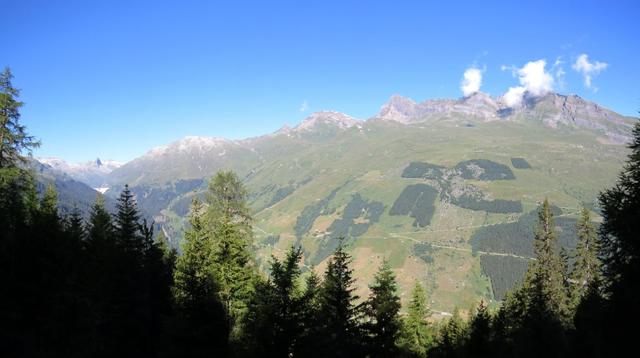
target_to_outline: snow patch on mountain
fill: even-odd
[[[105,177],[114,170],[122,166],[123,163],[112,160],[102,160],[99,158],[95,159],[97,160],[80,163],[70,163],[60,158],[54,157],[45,157],[41,158],[36,158],[37,161],[49,167],[53,170],[67,175],[73,179],[84,183],[93,188],[105,187]]]
[[[198,153],[207,152],[216,149],[221,149],[220,153],[225,152],[222,148],[226,145],[237,145],[236,141],[223,138],[215,137],[188,136],[166,145],[156,147],[150,150],[145,156],[157,156],[179,152],[200,152]]]

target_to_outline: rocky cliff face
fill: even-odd
[[[377,117],[386,120],[390,120],[406,124],[410,123],[427,122],[431,120],[453,118],[467,116],[484,121],[505,120],[539,120],[549,127],[568,126],[579,127],[599,131],[611,141],[622,144],[628,141],[632,121],[627,117],[622,116],[595,103],[586,100],[576,95],[561,95],[553,92],[542,96],[534,96],[525,92],[523,104],[517,107],[509,107],[502,97],[495,98],[481,92],[477,92],[469,96],[457,100],[447,99],[428,100],[418,103],[411,99],[395,95],[382,107]]]

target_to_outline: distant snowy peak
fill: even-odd
[[[200,153],[218,149],[222,154],[224,151],[224,147],[230,145],[237,145],[239,144],[235,141],[223,138],[212,137],[188,136],[164,146],[155,147],[144,156],[160,156],[175,153],[194,152],[198,152]]]
[[[318,125],[327,124],[336,126],[341,129],[348,129],[361,123],[361,121],[341,112],[331,111],[322,111],[320,112],[315,112],[303,120],[299,125],[289,131],[301,132],[315,129]]]
[[[80,163],[70,163],[60,158],[52,157],[46,157],[42,158],[37,158],[38,162],[48,165],[54,169],[64,172],[68,174],[85,172],[100,171],[98,172],[108,173],[120,167],[124,163],[112,160],[102,160],[99,158],[95,159],[97,160]]]
[[[69,163],[62,159],[54,157],[48,157],[46,158],[37,158],[36,160],[41,163],[48,166],[53,170],[67,175],[76,180],[84,183],[94,188],[105,186],[105,177],[114,170],[122,166],[123,163],[111,160],[102,160],[98,158],[96,160],[80,163]]]

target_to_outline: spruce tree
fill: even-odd
[[[533,269],[531,277],[531,289],[530,296],[532,300],[531,304],[533,309],[540,310],[535,314],[542,314],[557,317],[561,320],[567,318],[567,293],[565,289],[565,266],[558,252],[557,234],[553,217],[549,203],[546,198],[539,211],[538,220],[538,227],[535,234],[534,245],[534,249],[536,260],[533,264]]]
[[[588,293],[590,289],[597,289],[601,282],[600,272],[601,268],[601,263],[598,254],[599,248],[597,238],[596,231],[590,220],[590,215],[588,210],[582,206],[579,219],[576,225],[576,231],[578,235],[578,243],[576,249],[575,260],[571,274],[571,291],[572,307],[575,308],[583,297]]]
[[[430,331],[427,319],[429,315],[429,310],[426,293],[422,285],[417,280],[412,291],[406,317],[404,317],[403,321],[401,334],[399,340],[399,345],[406,355],[417,357],[424,357],[433,344],[433,337]]]
[[[228,323],[223,306],[219,300],[219,286],[216,281],[211,259],[212,253],[212,243],[209,232],[206,228],[203,220],[204,208],[198,200],[194,199],[192,204],[189,218],[190,228],[186,231],[182,249],[182,254],[178,257],[174,274],[174,294],[177,306],[178,316],[175,321],[174,344],[176,351],[172,353],[177,356],[198,357],[227,354]]]
[[[295,345],[295,351],[293,356],[306,357],[316,357],[321,350],[321,340],[318,339],[321,333],[320,303],[322,283],[313,266],[305,280],[305,288],[302,295],[302,300],[303,306],[301,310],[301,331],[298,339],[299,343]]]
[[[83,241],[86,237],[86,233],[84,225],[84,221],[81,213],[77,206],[74,206],[70,214],[67,218],[66,223],[66,230],[68,235],[75,241],[79,243]]]
[[[524,309],[520,318],[517,314],[513,317],[519,324],[513,326],[511,334],[513,344],[514,354],[525,357],[550,356],[560,357],[567,354],[567,342],[564,328],[570,324],[568,304],[568,294],[565,283],[566,273],[564,272],[565,266],[558,252],[557,237],[553,216],[547,199],[539,209],[538,226],[535,231],[534,248],[536,260],[530,264],[523,285],[519,303]],[[516,312],[520,313],[521,308],[512,307]]]
[[[49,184],[46,188],[43,194],[40,205],[40,212],[46,216],[52,219],[58,219],[58,207],[57,209],[58,201],[58,195],[55,186]]]
[[[463,349],[467,336],[467,327],[460,314],[459,310],[456,308],[451,316],[442,327],[440,330],[437,344],[432,352],[435,357],[463,357],[464,353]]]
[[[400,332],[401,324],[399,313],[401,306],[395,276],[389,265],[388,261],[384,260],[374,278],[374,283],[370,286],[371,294],[366,304],[369,321],[367,325],[367,330],[370,337],[370,355],[373,357],[390,357],[398,355],[398,347],[395,345]]]
[[[478,306],[474,315],[469,325],[469,333],[468,340],[466,344],[466,350],[468,357],[488,357],[492,356],[492,351],[493,345],[492,336],[491,317],[488,311],[488,309],[484,301],[481,301]]]
[[[26,162],[26,158],[22,153],[30,154],[32,150],[39,146],[39,142],[33,137],[27,134],[25,126],[20,123],[20,109],[24,104],[18,100],[20,91],[12,86],[12,82],[13,76],[9,68],[5,68],[0,74],[0,176],[7,178],[3,175],[11,172],[3,171],[1,169],[14,168],[20,164]]]
[[[212,243],[211,256],[215,277],[219,287],[218,293],[227,311],[233,329],[234,338],[239,335],[239,326],[235,325],[241,318],[252,290],[252,285],[255,275],[250,250],[252,243],[252,237],[251,218],[247,204],[247,192],[240,180],[234,172],[229,172],[220,171],[209,181],[209,187],[206,198],[208,204],[205,219]]]
[[[349,357],[360,354],[362,338],[360,325],[357,319],[359,315],[359,307],[355,304],[359,298],[355,293],[353,271],[350,266],[352,257],[345,251],[342,240],[327,265],[322,286],[319,311],[319,318],[321,326],[318,339],[323,341],[319,356]]]
[[[635,349],[635,330],[627,328],[629,322],[637,322],[640,318],[640,287],[637,283],[640,272],[640,243],[637,226],[640,219],[640,123],[636,123],[633,132],[633,138],[629,146],[631,152],[616,184],[600,194],[599,200],[603,219],[599,232],[601,249],[600,254],[604,261],[603,268],[605,281],[606,311],[607,321],[602,323],[607,327],[606,338],[610,356],[621,356]]]
[[[113,222],[111,216],[106,209],[104,196],[100,194],[97,197],[91,209],[87,231],[87,245],[95,245],[100,247],[112,241],[114,232]],[[99,252],[99,249],[95,250]]]
[[[301,343],[299,339],[303,332],[303,309],[305,309],[305,296],[298,286],[298,280],[301,273],[299,265],[302,255],[301,249],[292,247],[288,251],[283,261],[273,258],[270,267],[270,278],[266,281],[261,281],[256,284],[255,291],[249,303],[244,328],[248,345],[252,347],[252,356],[258,355],[270,357],[289,357],[297,351],[296,345]]]
[[[144,250],[144,239],[140,232],[140,215],[134,198],[134,194],[130,191],[129,186],[126,184],[117,201],[116,208],[117,211],[114,217],[114,221],[116,241],[123,250],[133,256],[136,260],[140,259]]]

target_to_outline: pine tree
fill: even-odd
[[[535,233],[534,248],[536,260],[530,264],[522,287],[516,296],[520,300],[516,301],[522,308],[512,307],[514,315],[510,318],[516,321],[515,325],[512,321],[510,336],[512,342],[513,354],[524,357],[552,356],[560,357],[567,354],[567,338],[565,334],[565,327],[571,324],[569,314],[568,303],[568,296],[565,279],[567,275],[564,270],[566,266],[563,262],[557,248],[557,236],[553,217],[548,200],[545,200],[539,211],[538,220],[538,226]]]
[[[440,330],[437,344],[433,352],[436,357],[463,357],[464,353],[463,350],[467,334],[467,327],[460,314],[459,310],[456,308],[453,313],[452,317],[448,319],[444,325]]]
[[[241,234],[246,237],[251,235],[251,223],[252,219],[250,213],[247,203],[248,192],[236,174],[232,171],[219,171],[211,180],[208,185],[208,191],[206,197],[208,207],[207,218],[210,225],[215,226],[221,223],[232,223],[242,229]]]
[[[597,289],[601,282],[600,272],[601,268],[601,263],[598,254],[599,250],[596,231],[593,225],[591,224],[589,211],[584,206],[581,210],[580,217],[576,225],[576,231],[578,234],[578,243],[576,248],[575,261],[571,274],[571,283],[572,289],[571,296],[573,309],[577,306],[582,298],[585,297],[591,288]]]
[[[183,253],[178,258],[174,275],[175,289],[174,293],[178,304],[188,311],[193,307],[198,308],[204,302],[209,301],[215,297],[218,288],[216,284],[211,267],[210,258],[212,249],[210,240],[202,219],[202,204],[195,198],[192,203],[190,215],[189,219],[190,227],[185,233],[185,237],[183,245]]]
[[[114,257],[115,261],[111,278],[113,286],[112,296],[115,300],[114,310],[115,324],[120,325],[120,329],[114,331],[114,341],[121,342],[114,347],[118,350],[114,354],[124,354],[123,352],[134,355],[151,355],[155,349],[153,342],[155,338],[152,333],[152,326],[156,323],[153,316],[157,309],[155,298],[151,296],[153,282],[150,281],[149,263],[146,244],[151,238],[145,238],[145,234],[150,235],[149,229],[141,230],[140,214],[133,196],[126,184],[118,199],[116,207],[117,211],[114,217],[114,233],[116,248]]]
[[[640,219],[640,124],[636,122],[633,132],[633,139],[629,147],[631,152],[616,184],[611,188],[601,193],[599,200],[602,211],[603,221],[599,229],[600,243],[600,256],[604,259],[603,267],[605,282],[605,295],[608,299],[606,303],[607,310],[605,314],[608,320],[602,323],[606,326],[606,338],[610,356],[623,356],[628,351],[635,349],[635,331],[627,328],[629,322],[637,322],[640,318],[640,287],[637,283],[640,272],[640,243],[637,226]]]
[[[430,331],[427,319],[429,315],[429,310],[427,300],[426,292],[421,284],[417,280],[411,294],[411,300],[408,307],[406,316],[403,321],[401,335],[399,339],[399,344],[403,351],[408,355],[416,357],[424,357],[433,344],[433,337]]]
[[[216,281],[211,262],[212,246],[210,235],[203,220],[204,208],[198,200],[194,198],[189,218],[190,228],[186,231],[181,255],[177,259],[174,275],[174,292],[178,313],[174,326],[176,326],[173,346],[176,351],[169,355],[192,357],[200,357],[218,355],[225,356],[227,351],[227,340],[229,331],[228,322],[223,306],[219,300],[219,286]]]
[[[371,343],[369,349],[372,357],[390,357],[398,355],[398,347],[395,345],[400,332],[401,324],[399,313],[401,307],[395,276],[389,265],[388,261],[384,260],[374,278],[374,283],[370,286],[371,294],[366,304],[369,321],[367,327]]]
[[[27,134],[25,126],[20,123],[20,113],[19,111],[23,104],[18,99],[20,91],[12,86],[12,82],[13,76],[9,68],[5,68],[0,75],[0,175],[8,173],[1,170],[8,168],[16,168],[18,164],[25,163],[26,159],[22,154],[26,151],[29,155],[32,150],[39,146],[39,142],[33,137]]]
[[[342,240],[329,262],[325,272],[321,293],[319,315],[321,325],[318,339],[323,340],[320,356],[350,357],[358,354],[360,349],[359,345],[362,340],[359,323],[357,320],[359,313],[355,302],[360,298],[355,293],[353,271],[350,267],[352,257],[345,251]]]
[[[543,314],[560,318],[562,320],[566,318],[568,314],[567,303],[567,293],[565,289],[565,266],[558,252],[557,235],[552,212],[548,201],[546,198],[538,214],[538,227],[535,234],[534,245],[534,249],[536,260],[532,267],[533,271],[531,277],[531,303],[533,308],[540,311],[535,314]]]
[[[126,184],[118,199],[116,206],[117,213],[114,218],[115,233],[117,242],[122,249],[133,256],[137,260],[141,259],[142,253],[144,250],[144,239],[140,234],[140,217],[134,197],[134,195]]]
[[[58,219],[58,211],[57,207],[58,201],[58,195],[55,187],[50,184],[46,188],[41,201],[40,208],[41,213],[48,217]]]
[[[474,315],[469,325],[469,336],[466,345],[467,357],[488,357],[492,356],[492,351],[493,345],[492,336],[491,317],[488,311],[488,309],[484,301],[481,301],[478,306]]]
[[[321,350],[321,344],[318,338],[321,333],[320,329],[321,325],[320,309],[321,289],[322,283],[313,266],[305,280],[305,288],[302,295],[303,306],[301,310],[301,330],[299,338],[299,343],[294,346],[295,350],[293,356],[302,357],[316,357]]]
[[[84,221],[82,217],[81,213],[77,206],[74,206],[71,212],[66,221],[66,228],[67,234],[71,237],[73,241],[80,243],[85,239],[86,234],[84,225]]]
[[[298,266],[302,256],[301,248],[290,248],[282,262],[273,257],[270,267],[270,278],[266,281],[261,281],[256,284],[255,291],[249,303],[244,327],[247,341],[252,348],[252,356],[281,357],[289,357],[297,351],[296,347],[303,332],[303,310],[305,306],[305,297],[298,287],[298,282],[301,272]]]
[[[255,277],[250,250],[252,239],[251,217],[246,202],[248,193],[234,172],[228,172],[218,172],[210,182],[208,191],[206,196],[208,205],[205,217],[207,228],[210,232],[212,243],[211,259],[216,280],[220,286],[218,293],[228,313],[232,327],[234,327],[233,336],[237,337],[240,333],[239,326],[235,325],[241,318],[252,290],[252,283]]]
[[[111,216],[105,208],[105,200],[102,195],[98,195],[91,209],[87,231],[87,237],[88,245],[94,245],[101,246],[112,240],[112,236],[114,233],[114,229]]]

